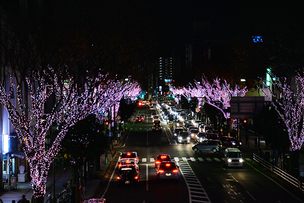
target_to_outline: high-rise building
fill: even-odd
[[[156,81],[156,91],[159,92],[167,92],[169,91],[169,87],[168,85],[172,84],[179,73],[180,71],[180,63],[179,58],[171,56],[167,57],[162,56],[158,58],[158,65],[156,73],[157,77],[155,77]]]

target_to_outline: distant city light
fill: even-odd
[[[252,36],[253,42],[256,43],[262,43],[263,41],[263,36]]]

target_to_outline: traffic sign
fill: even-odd
[[[132,100],[130,98],[126,98],[128,99],[125,99],[125,103],[128,104],[128,105],[132,103]]]
[[[112,135],[114,134],[110,131],[108,135],[110,137],[114,136]]]

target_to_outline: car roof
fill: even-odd
[[[225,151],[232,152],[242,152],[237,148],[226,148]]]

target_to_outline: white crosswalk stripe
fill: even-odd
[[[225,161],[225,158],[221,158],[213,157],[215,158],[206,157],[202,158],[204,157],[175,157],[173,158],[175,162],[187,162],[189,161],[194,162],[198,161],[199,162],[218,162]],[[155,161],[154,157],[148,158],[145,157],[141,159],[141,162],[144,163],[148,162],[148,160],[152,163],[156,162]],[[250,161],[252,159],[248,158],[245,158],[246,161]]]
[[[193,157],[190,157],[191,162],[192,161],[196,161],[197,160]]]

